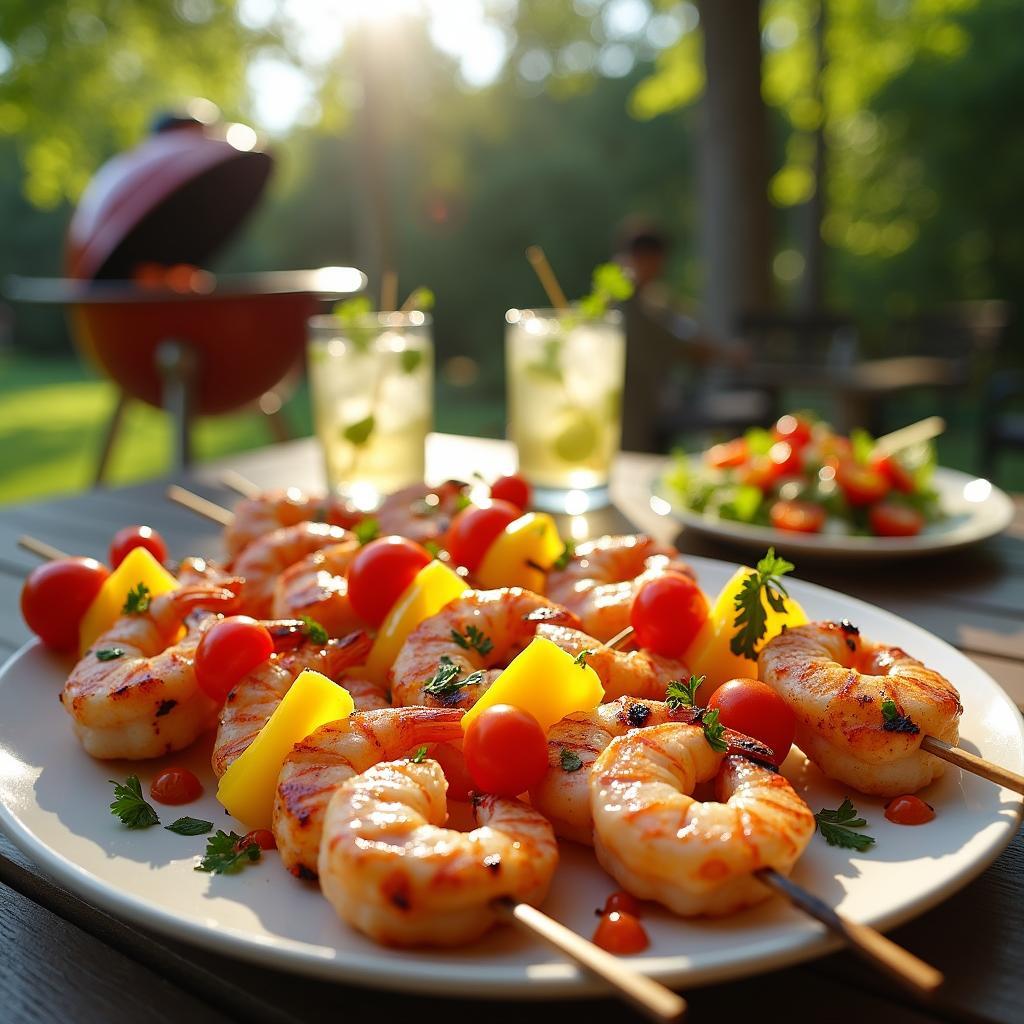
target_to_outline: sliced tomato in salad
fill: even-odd
[[[812,436],[812,424],[806,418],[790,414],[786,414],[779,418],[773,428],[773,435],[777,440],[787,442],[796,448],[802,447],[810,441]]]
[[[836,479],[847,501],[853,506],[866,506],[881,500],[891,490],[889,481],[875,469],[850,461],[841,461],[836,468]]]
[[[769,490],[784,477],[800,477],[802,470],[802,459],[798,450],[787,441],[779,441],[772,445],[767,454],[755,458],[741,470],[740,479],[745,484],[758,487],[763,491]]]
[[[871,467],[885,478],[895,490],[905,493],[912,493],[916,490],[915,482],[912,475],[899,461],[894,455],[883,455],[874,455],[870,462]]]
[[[721,469],[736,468],[744,464],[750,455],[749,446],[745,438],[737,438],[730,441],[714,445],[705,452],[704,459],[707,464],[713,468]]]
[[[803,533],[818,533],[823,529],[826,519],[826,513],[823,507],[813,502],[797,500],[779,500],[771,506],[769,513],[772,526],[784,531]]]
[[[870,528],[875,535],[886,537],[904,537],[915,536],[921,532],[925,524],[925,517],[918,511],[906,505],[883,501],[871,507],[868,514]]]

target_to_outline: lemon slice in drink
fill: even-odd
[[[564,461],[574,463],[585,461],[593,455],[599,444],[599,428],[592,417],[585,413],[577,411],[566,419],[564,425],[555,437],[553,443],[554,453]]]

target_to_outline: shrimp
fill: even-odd
[[[271,490],[250,498],[244,498],[235,505],[233,522],[225,529],[224,540],[230,558],[234,559],[257,539],[282,527],[294,526],[307,521],[321,521],[331,525],[349,528],[361,519],[362,515],[350,507],[343,499],[333,496],[321,496],[305,494],[297,488],[290,487],[283,490]]]
[[[396,705],[419,706],[471,707],[504,669],[532,640],[542,622],[578,625],[576,616],[535,593],[515,587],[484,591],[470,591],[446,605],[439,613],[423,621],[406,639],[392,667],[392,699]],[[448,669],[452,678],[445,687],[427,686],[432,679],[440,680],[443,669]]]
[[[273,816],[273,829],[283,863],[289,871],[301,878],[315,878],[325,811],[332,795],[344,781],[380,762],[404,756],[418,746],[462,738],[461,709],[385,708],[352,714],[348,718],[326,724],[295,745],[285,760],[279,777]]]
[[[452,519],[461,506],[467,485],[459,481],[449,480],[436,487],[419,484],[412,485],[387,496],[373,515],[377,520],[381,533],[385,535],[399,535],[421,543],[430,540],[437,540],[446,533]]]
[[[922,738],[928,734],[956,746],[962,708],[957,691],[944,677],[897,647],[886,646],[862,638],[855,626],[845,622],[814,622],[788,629],[765,644],[758,658],[759,676],[783,698],[796,715],[796,742],[805,755],[828,776],[867,794],[889,797],[917,791],[944,773],[944,762],[920,750]]]
[[[549,573],[546,591],[549,598],[576,613],[581,618],[583,630],[605,642],[630,625],[630,609],[637,589],[648,580],[667,573],[675,573],[694,578],[693,570],[682,560],[674,548],[661,546],[645,535],[607,535],[579,545],[565,569]]]
[[[285,569],[277,579],[274,590],[272,613],[275,618],[294,618],[305,614],[320,623],[332,637],[341,637],[363,625],[352,608],[348,595],[347,569],[360,547],[358,540],[351,535],[345,541],[322,548]]]
[[[694,724],[700,722],[702,709],[690,707],[674,707],[665,702],[622,697],[617,700],[598,706],[593,712],[573,713],[555,724],[548,732],[548,772],[530,791],[531,803],[549,820],[560,837],[589,845],[593,843],[593,819],[591,811],[589,778],[592,765],[613,739],[633,731],[671,722]],[[733,752],[769,763],[773,752],[757,741],[727,728],[723,737]]]
[[[187,747],[216,720],[216,704],[197,687],[193,661],[200,639],[218,617],[213,614],[201,615],[198,609],[230,609],[237,599],[232,591],[207,585],[187,585],[153,598],[140,614],[124,615],[92,645],[72,671],[59,699],[72,718],[74,730],[88,754],[101,759],[148,759]],[[188,626],[184,639],[176,640],[183,623]]]
[[[245,580],[240,596],[241,611],[256,618],[266,619],[271,617],[278,576],[289,567],[317,550],[349,541],[352,536],[342,528],[321,523],[304,521],[294,525],[280,528],[258,538],[241,553],[232,565],[232,572]]]
[[[372,642],[365,633],[357,632],[339,640],[331,640],[325,645],[313,642],[301,632],[302,623],[284,621],[265,624],[279,645],[291,643],[291,649],[276,652],[236,684],[228,694],[221,712],[211,760],[214,772],[219,778],[249,746],[277,708],[299,673],[305,669],[315,670],[333,679],[344,669],[360,663],[368,652]],[[364,684],[359,690],[359,706],[367,692]]]
[[[499,919],[493,902],[506,898],[535,905],[544,901],[558,862],[557,845],[549,823],[529,806],[517,800],[485,796],[474,801],[476,828],[467,833],[446,828],[446,780],[438,763],[429,759],[420,763],[406,760],[379,764],[344,783],[333,796],[326,811],[319,863],[321,890],[343,920],[376,941],[393,946],[452,946],[476,940]]]
[[[598,861],[626,890],[639,898],[656,900],[681,916],[725,915],[767,899],[771,891],[755,877],[756,870],[769,866],[787,875],[813,835],[815,822],[812,812],[781,775],[742,757],[723,755],[712,750],[699,726],[670,723],[632,732],[613,741],[594,763],[590,778],[595,848]],[[699,802],[691,796],[697,784],[715,779],[715,801]]]

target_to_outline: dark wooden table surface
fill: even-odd
[[[193,949],[113,919],[57,885],[0,834],[0,1019],[7,1021],[158,1022],[297,1022],[343,1019],[426,1021],[449,1018],[519,1021],[525,1007],[511,1003],[483,1004],[394,995],[286,975]],[[945,971],[948,981],[939,999],[928,1008],[918,1006],[849,954],[839,953],[807,965],[689,992],[692,1020],[790,1019],[837,1022],[1024,1021],[1024,902],[1021,898],[1024,843],[1020,832],[1006,852],[984,874],[945,903],[892,933],[894,938]],[[800,560],[797,575],[860,597],[914,621],[964,651],[995,678],[1021,706],[1024,699],[1024,501],[1018,498],[1016,521],[1006,534],[966,552],[922,562],[834,566]],[[67,550],[103,557],[112,532],[121,525],[145,521],[162,531],[175,555],[219,553],[219,528],[163,500],[165,481],[29,505],[0,507],[0,659],[28,639],[17,608],[21,579],[35,560],[15,546],[17,535],[26,531]],[[677,544],[685,552],[742,561],[742,553],[705,540],[650,512],[646,486],[660,463],[653,457],[623,456],[612,484],[615,508],[574,523],[592,534],[635,527]],[[231,465],[260,484],[317,487],[323,479],[314,445],[306,440],[234,458]],[[434,436],[427,456],[431,476],[466,476],[476,468],[487,476],[511,468],[512,452],[502,443]],[[572,1005],[550,1003],[527,1010],[535,1019],[562,1020],[567,1012],[593,1022],[633,1020],[631,1012],[609,999]],[[179,481],[226,505],[233,497],[219,482],[219,466],[209,464]]]

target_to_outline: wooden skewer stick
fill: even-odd
[[[875,441],[874,452],[881,455],[889,455],[913,445],[923,443],[942,434],[946,427],[945,419],[938,416],[931,416],[882,436]]]
[[[942,973],[890,940],[875,929],[846,919],[826,903],[774,869],[767,867],[755,872],[760,880],[785,897],[794,905],[819,921],[845,941],[853,951],[879,968],[894,980],[922,997],[928,998],[943,984],[944,978]]]
[[[383,312],[389,312],[395,310],[397,302],[397,296],[398,280],[397,273],[393,270],[389,269],[384,271],[381,281],[380,300],[380,310]]]
[[[234,513],[195,493],[176,485],[170,485],[166,491],[166,495],[168,499],[206,518],[224,526],[230,526],[234,520]]]
[[[70,557],[67,553],[43,541],[29,535],[20,535],[17,540],[18,546],[47,561],[51,561]]]
[[[687,1005],[684,999],[656,981],[631,968],[627,963],[590,942],[529,904],[504,899],[495,901],[494,905],[503,920],[513,923],[545,941],[615,988],[623,998],[652,1020],[665,1022],[678,1021],[686,1014]]]
[[[560,310],[569,309],[569,303],[542,248],[538,245],[532,245],[526,249],[526,256],[534,270],[553,307]]]
[[[627,626],[603,645],[610,649],[617,649],[623,645],[626,641],[632,637],[634,630],[632,626]]]
[[[220,477],[220,482],[242,496],[248,498],[256,498],[262,493],[262,489],[255,483],[233,469],[224,470]]]
[[[921,749],[954,765],[994,783],[1024,795],[1024,776],[992,763],[959,747],[950,744],[927,734],[921,742]]]

